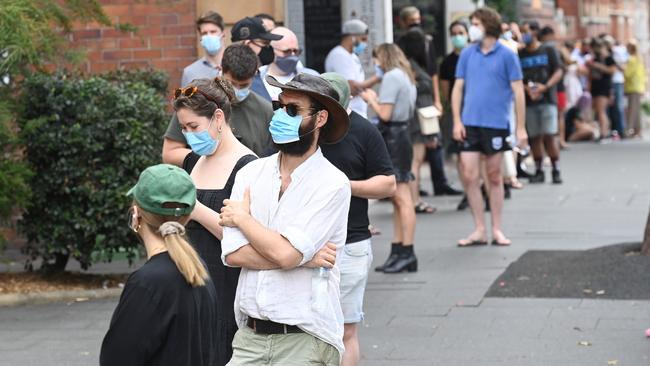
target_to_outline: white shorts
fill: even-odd
[[[359,323],[363,318],[363,299],[369,272],[373,257],[370,238],[359,242],[346,244],[340,256],[338,265],[340,270],[340,298],[344,319],[344,323],[348,324],[353,323]]]

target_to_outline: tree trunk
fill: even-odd
[[[649,212],[645,228],[644,237],[643,242],[641,248],[641,254],[646,255],[650,255],[650,212]]]
[[[69,254],[55,253],[54,256],[54,261],[44,261],[40,269],[43,273],[52,274],[60,273],[64,271],[67,265],[70,256]]]

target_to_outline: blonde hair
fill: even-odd
[[[383,43],[376,47],[373,52],[373,56],[378,60],[385,73],[388,72],[394,68],[398,68],[405,72],[413,84],[415,84],[415,74],[401,49],[397,45],[390,43]]]
[[[194,287],[204,286],[209,276],[205,267],[198,254],[185,238],[185,229],[184,225],[189,221],[189,216],[165,216],[150,213],[139,208],[144,222],[154,232],[162,237],[169,254],[178,269],[190,285]]]

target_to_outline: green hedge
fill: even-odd
[[[20,223],[21,230],[28,240],[25,250],[32,260],[42,258],[47,269],[62,270],[69,257],[77,259],[85,270],[92,264],[93,253],[102,252],[102,258],[110,259],[117,250],[126,250],[129,258],[133,258],[138,249],[137,243],[127,228],[126,211],[130,200],[124,194],[136,181],[141,170],[160,161],[162,138],[168,118],[165,108],[164,90],[166,83],[157,72],[144,72],[139,79],[128,72],[124,75],[114,74],[84,78],[67,74],[37,74],[27,78],[22,86],[20,119],[21,136],[25,146],[27,163],[34,174],[30,181],[32,196]],[[144,83],[148,80],[158,80],[153,86]]]

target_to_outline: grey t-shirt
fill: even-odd
[[[415,109],[415,103],[417,94],[415,85],[411,81],[406,73],[402,70],[398,68],[394,68],[383,75],[379,93],[379,104],[394,104],[390,122],[407,122],[413,117]]]
[[[230,125],[235,136],[246,146],[259,156],[264,156],[271,152],[273,146],[271,136],[269,130],[269,123],[273,115],[271,103],[251,91],[248,97],[238,104],[233,104],[230,121]],[[165,137],[175,141],[186,142],[175,112],[166,130]]]
[[[182,75],[181,82],[181,87],[187,86],[192,80],[197,79],[201,79],[205,78],[209,79],[213,79],[217,76],[221,76],[221,70],[220,66],[214,66],[209,63],[205,58],[201,58],[188,66],[184,68]]]

